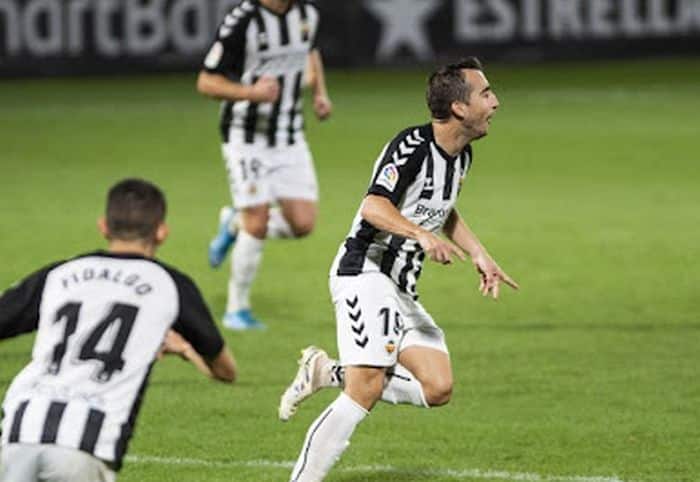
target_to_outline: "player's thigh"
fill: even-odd
[[[113,482],[116,478],[115,474],[100,460],[84,452],[75,449],[46,445],[41,453],[38,476],[38,480],[42,482]]]
[[[241,208],[269,204],[274,200],[273,187],[271,181],[271,176],[274,171],[271,167],[270,155],[269,150],[256,144],[236,143],[223,144],[222,151],[228,175],[229,184],[234,206]]]
[[[315,225],[318,210],[316,201],[303,199],[279,199],[278,201],[284,217],[289,223],[293,231],[296,236],[303,236],[311,233]]]
[[[37,480],[39,451],[39,446],[20,444],[8,444],[0,447],[0,482],[32,482]]]
[[[399,362],[413,373],[422,384],[427,401],[432,405],[440,405],[449,402],[453,385],[453,379],[451,363],[444,333],[437,325],[429,314],[420,303],[403,297],[401,301],[402,312],[404,313],[404,335],[402,339],[400,349]]]
[[[337,324],[337,338],[340,363],[344,366],[390,367],[396,364],[398,357],[398,348],[402,333],[398,323],[400,318],[393,315],[399,311],[395,287],[389,278],[380,273],[365,273],[355,276],[347,276],[331,277],[331,292],[334,304]]]
[[[427,402],[432,406],[442,405],[450,401],[453,385],[453,377],[451,364],[449,356],[446,352],[432,348],[417,345],[413,345],[401,351],[399,358],[399,363],[409,370],[420,382]]]
[[[344,392],[364,408],[369,411],[381,397],[386,376],[386,368],[382,367],[360,366],[347,366],[345,370],[344,387]]]
[[[305,142],[300,142],[295,145],[276,149],[274,156],[275,169],[271,174],[271,182],[276,200],[301,200],[318,202],[318,183],[312,156]]]

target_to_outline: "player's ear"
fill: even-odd
[[[453,101],[451,104],[452,115],[458,119],[463,120],[467,115],[468,106],[465,102],[459,101]]]
[[[97,221],[97,226],[99,231],[105,239],[109,240],[110,239],[110,235],[108,225],[105,216],[100,216]]]
[[[161,222],[158,226],[155,235],[155,244],[160,245],[164,243],[167,238],[169,234],[169,227],[165,222]]]

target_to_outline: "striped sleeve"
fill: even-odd
[[[238,77],[242,76],[245,59],[246,41],[246,31],[255,11],[255,7],[250,0],[245,0],[229,12],[217,29],[216,37],[204,60],[203,68],[206,72]]]
[[[417,127],[401,131],[385,148],[376,167],[372,182],[366,194],[378,195],[390,199],[393,204],[398,206],[409,186],[415,181],[428,152],[429,144]]]

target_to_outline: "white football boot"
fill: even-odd
[[[287,421],[295,414],[300,403],[323,387],[331,386],[331,376],[330,371],[326,368],[330,359],[325,351],[314,346],[310,346],[302,350],[301,357],[298,362],[299,368],[295,377],[290,385],[286,389],[281,398],[278,413],[279,419],[283,421]]]

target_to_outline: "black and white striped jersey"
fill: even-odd
[[[441,230],[455,204],[463,182],[472,163],[472,153],[470,144],[456,157],[449,156],[434,140],[432,124],[404,129],[386,145],[375,164],[368,193],[387,197],[409,221],[437,234]],[[367,272],[382,272],[391,278],[401,290],[417,299],[416,285],[421,273],[425,254],[417,241],[381,231],[362,218],[358,209],[349,236],[341,246],[331,269],[331,275],[342,276],[352,276]]]
[[[204,71],[223,75],[232,80],[247,85],[253,84],[262,76],[276,77],[281,87],[281,96],[276,103],[255,103],[250,101],[222,102],[220,128],[224,143],[232,139],[249,143],[259,140],[270,146],[290,145],[295,143],[303,128],[301,89],[309,52],[316,47],[316,36],[319,24],[319,11],[309,0],[293,0],[285,14],[278,14],[268,9],[257,0],[244,0],[225,17],[218,30],[216,38],[204,61]]]
[[[4,398],[1,443],[54,444],[87,452],[119,469],[135,424],[136,417],[154,360],[169,328],[180,333],[204,358],[213,359],[223,349],[223,340],[198,289],[191,279],[174,269],[153,260],[134,255],[119,255],[98,251],[41,269],[0,295],[0,339],[37,330],[31,361],[14,379]]]

